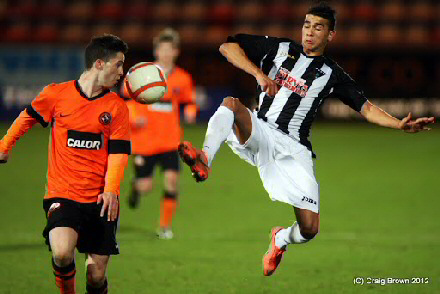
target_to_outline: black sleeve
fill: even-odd
[[[260,62],[266,54],[268,54],[272,49],[277,48],[279,43],[285,40],[273,37],[252,35],[244,34],[239,34],[228,37],[226,43],[238,43],[239,45],[244,51],[246,55],[256,66],[260,67]]]
[[[108,141],[108,153],[111,154],[126,154],[130,155],[131,153],[131,142],[126,140],[112,140],[112,139]]]
[[[360,112],[362,107],[367,100],[363,92],[354,80],[345,72],[339,67],[337,74],[337,82],[334,87],[333,91],[332,96],[337,98],[341,100],[345,104],[351,107],[354,111]]]

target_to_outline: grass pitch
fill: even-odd
[[[277,225],[288,226],[294,222],[293,209],[286,204],[271,202],[263,188],[256,169],[236,157],[227,146],[222,146],[216,158],[212,175],[206,182],[197,184],[191,178],[189,168],[182,165],[180,202],[173,226],[174,240],[157,240],[155,234],[159,213],[159,200],[162,194],[162,178],[159,172],[156,178],[154,192],[142,198],[140,209],[130,211],[125,200],[133,173],[132,165],[127,169],[122,189],[120,229],[117,235],[122,254],[111,259],[108,272],[111,293],[219,293],[253,293],[440,293],[440,219],[438,211],[440,200],[438,189],[440,130],[437,126],[432,131],[413,135],[360,123],[320,123],[314,125],[312,139],[314,149],[318,156],[317,171],[321,194],[321,231],[315,240],[306,244],[290,246],[279,269],[271,278],[262,276],[261,258],[268,246],[270,228]],[[36,127],[19,141],[6,165],[0,166],[1,191],[0,204],[0,293],[57,293],[51,268],[50,257],[41,234],[46,220],[42,207],[47,161],[48,130]],[[205,125],[186,127],[185,138],[200,146],[203,140]],[[84,256],[77,253],[77,293],[85,293]],[[385,284],[388,278],[409,279],[420,284]],[[356,276],[364,279],[365,285],[354,285]],[[4,134],[8,125],[4,124],[0,126],[0,136]],[[378,284],[366,284],[367,280]]]

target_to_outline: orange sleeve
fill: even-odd
[[[128,154],[109,154],[108,159],[108,165],[106,174],[105,179],[105,183],[104,192],[112,192],[119,195],[120,189],[120,184],[123,180],[125,167],[127,166],[128,160]]]
[[[31,105],[27,109],[28,114],[33,117],[45,127],[51,122],[54,115],[55,104],[56,98],[55,90],[56,84],[53,84],[46,86],[32,102]]]
[[[184,116],[186,121],[189,122],[195,122],[195,120],[197,116],[198,110],[198,106],[195,104],[189,104],[191,105],[186,105],[184,109]]]
[[[10,127],[7,132],[7,133],[0,142],[0,152],[7,154],[15,145],[22,135],[23,135],[38,121],[29,115],[26,110],[23,110]]]
[[[121,101],[116,112],[116,114],[111,124],[108,150],[109,154],[131,154],[130,130],[129,115],[129,111],[127,106],[125,102]]]
[[[191,76],[187,73],[185,73],[185,74],[182,78],[182,92],[179,98],[179,102],[183,104],[195,104],[196,102],[196,98],[194,90],[193,81]]]
[[[137,119],[136,106],[134,101],[129,101],[126,103],[129,111],[129,122],[132,128],[136,127],[135,126],[136,120]]]
[[[192,79],[190,75],[188,73],[184,84],[183,91],[183,92],[180,98],[180,102],[182,103],[186,103],[188,105],[185,105],[184,110],[184,116],[186,121],[189,122],[195,122],[195,120],[197,116],[198,111],[198,107],[196,103],[196,97]]]

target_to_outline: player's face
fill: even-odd
[[[302,45],[305,53],[310,56],[315,56],[322,55],[326,46],[329,41],[331,41],[336,31],[329,31],[329,21],[321,17],[310,14],[307,14],[302,28]]]
[[[159,64],[170,65],[174,64],[175,61],[178,56],[179,52],[178,48],[174,47],[172,43],[173,42],[160,42],[155,49],[155,56]]]
[[[118,52],[115,56],[111,58],[103,64],[101,75],[100,84],[104,87],[110,88],[116,85],[119,80],[123,75],[123,66],[125,58],[125,56],[122,52]]]

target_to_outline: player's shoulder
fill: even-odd
[[[117,93],[112,91],[110,91],[105,95],[106,101],[107,99],[106,103],[110,104],[121,111],[128,111],[127,104],[123,98]]]
[[[325,64],[329,67],[334,71],[338,73],[344,73],[344,69],[335,61],[331,58],[325,55],[323,56]]]
[[[175,74],[180,76],[183,77],[190,78],[191,76],[191,74],[186,70],[178,66],[177,65],[174,69]]]
[[[172,73],[173,78],[182,82],[188,82],[192,81],[192,77],[190,73],[184,69],[180,67],[176,66],[173,70],[173,75]]]
[[[111,91],[109,91],[105,96],[108,103],[110,103],[118,107],[127,107],[126,104],[125,100],[119,95],[119,93]]]
[[[322,57],[326,65],[333,68],[342,69],[341,67],[338,63],[328,56],[327,55],[323,55]]]
[[[71,88],[75,86],[74,85],[75,81],[74,80],[70,80],[72,81],[68,81],[59,83],[52,83],[48,85],[43,88],[43,92],[48,93],[53,93],[55,94]]]

